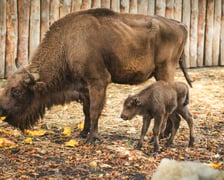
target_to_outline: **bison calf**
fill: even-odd
[[[136,95],[130,96],[125,100],[122,113],[121,118],[125,120],[130,120],[136,115],[143,115],[143,123],[140,140],[139,141],[136,148],[139,149],[142,147],[143,140],[146,133],[150,124],[151,119],[154,118],[154,125],[153,129],[154,141],[154,152],[159,152],[159,136],[164,133],[168,117],[169,115],[172,123],[172,132],[170,137],[166,145],[169,146],[172,142],[176,133],[177,129],[175,125],[175,121],[173,120],[172,116],[176,116],[174,111],[179,114],[187,121],[190,131],[190,137],[189,146],[193,146],[194,141],[193,128],[193,123],[192,116],[189,110],[187,105],[189,102],[189,90],[186,84],[181,82],[171,82],[159,81],[154,83]]]

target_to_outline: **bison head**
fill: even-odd
[[[123,110],[121,114],[121,118],[125,120],[131,120],[137,113],[138,115],[139,109],[139,105],[140,107],[141,103],[138,97],[136,95],[134,96],[128,96],[128,97],[125,101],[123,106]]]
[[[38,120],[40,116],[43,116],[45,109],[38,101],[38,93],[42,84],[43,87],[43,83],[39,82],[38,79],[39,77],[37,73],[31,74],[26,68],[22,67],[9,77],[7,84],[0,96],[0,117],[4,117],[4,121],[8,122],[10,124],[23,130],[31,127]]]

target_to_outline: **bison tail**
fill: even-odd
[[[183,52],[179,60],[179,64],[182,71],[184,75],[184,76],[188,83],[191,88],[193,87],[192,84],[193,81],[191,80],[188,74],[185,61],[184,52]]]
[[[184,105],[185,106],[189,104],[189,89],[187,87],[187,92],[183,106]]]

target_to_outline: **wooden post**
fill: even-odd
[[[204,54],[204,47],[205,31],[205,25],[206,9],[206,1],[204,0],[199,0],[198,5],[198,11],[199,9],[198,18],[198,43],[197,54],[198,58],[197,65],[199,67],[203,66]]]
[[[76,11],[80,11],[82,2],[82,0],[72,0],[72,11],[71,9],[72,12]]]
[[[138,1],[138,14],[142,14],[147,15],[148,11],[148,0],[140,0],[142,1]]]
[[[221,54],[220,61],[220,65],[224,65],[224,0],[222,2],[222,11],[221,26],[221,47],[220,50],[221,48],[220,53]]]
[[[132,14],[137,14],[138,9],[137,8],[137,0],[130,0],[130,8],[129,12]]]
[[[155,14],[155,0],[148,0],[148,15],[152,15],[151,16]]]
[[[0,10],[1,8],[0,15],[0,47],[1,45],[0,52],[0,78],[5,78],[5,59],[6,43],[6,0],[1,0],[0,3]]]
[[[190,36],[190,66],[192,67],[196,67],[197,63],[197,35],[198,29],[197,31],[198,21],[198,0],[192,0],[191,3],[192,4],[191,11],[191,19]]]
[[[50,5],[50,20],[49,18],[50,22],[49,21],[50,25],[54,24],[52,23],[59,19],[59,10],[60,2],[57,0],[51,0]]]
[[[90,9],[91,7],[91,0],[83,0],[81,7],[81,9]]]
[[[106,8],[110,9],[110,0],[101,0],[101,6],[102,8]]]
[[[120,5],[120,12],[123,13],[129,13],[129,8],[130,10],[129,4],[129,0],[121,0]]]
[[[70,13],[71,11],[71,0],[63,0],[63,1],[60,5],[59,17],[61,18],[66,15]]]
[[[18,0],[18,37],[18,58],[18,62],[21,64],[28,64],[28,60],[29,56],[28,54],[29,40],[29,26],[30,4],[30,0]]]
[[[166,0],[158,0],[160,1],[156,1],[156,15],[165,16],[166,2]]]
[[[179,21],[181,21],[182,17],[182,0],[174,0],[174,13],[173,11],[174,17],[173,18]]]
[[[92,0],[92,8],[100,8],[101,5],[100,0]]]
[[[49,27],[50,22],[49,24],[50,8],[50,0],[41,0],[41,39],[43,38],[45,34],[48,31]]]
[[[13,71],[16,69],[15,66],[15,59],[17,56],[17,52],[18,34],[18,27],[17,8],[17,0],[8,0],[6,6],[7,6],[6,23],[7,32],[6,39],[6,75],[8,75],[8,73]]]
[[[185,55],[186,66],[189,67],[189,52],[190,44],[189,46],[190,32],[189,34],[190,30],[190,16],[191,18],[190,13],[191,6],[190,4],[192,3],[189,3],[189,0],[183,0],[183,20],[182,18],[183,23],[187,25],[188,31],[188,35],[186,44],[184,49]]]
[[[212,48],[213,32],[213,22],[214,6],[214,0],[207,0],[207,14],[206,29],[206,33],[205,50],[205,65],[207,66],[211,66],[212,64]]]
[[[222,0],[215,0],[214,5],[215,9],[214,7],[214,23],[213,27],[214,29],[213,34],[212,51],[212,65],[217,66],[219,63],[220,44],[220,32],[221,16],[221,10]]]
[[[168,18],[172,18],[173,20],[174,16],[174,0],[166,0],[166,7],[165,16]]]
[[[111,0],[111,9],[117,12],[120,12],[120,0]]]

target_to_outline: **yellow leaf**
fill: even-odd
[[[19,136],[21,133],[17,130],[9,131],[2,129],[0,129],[0,132],[5,134]]]
[[[24,142],[27,144],[32,144],[32,138],[26,138]]]
[[[2,147],[6,146],[12,148],[14,148],[18,146],[12,141],[6,138],[0,138],[0,147]]]
[[[96,161],[92,161],[88,164],[92,167],[96,167],[97,166],[97,162]]]
[[[3,147],[4,141],[4,139],[2,138],[0,138],[0,147]]]
[[[218,168],[223,164],[220,162],[214,163],[210,162],[212,163],[205,163],[205,165],[213,168]]]
[[[1,120],[4,121],[6,118],[6,116],[1,116]]]
[[[41,136],[45,134],[47,132],[43,130],[37,130],[33,131],[29,130],[25,130],[25,133],[29,134],[27,135],[36,136]]]
[[[65,143],[65,146],[72,147],[79,145],[78,144],[78,142],[77,141],[72,139],[72,140],[69,141]]]
[[[79,122],[78,125],[78,129],[83,130],[84,126],[84,123],[83,122]]]
[[[65,127],[63,132],[61,133],[66,136],[71,136],[71,128],[69,127]]]

